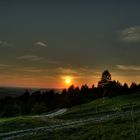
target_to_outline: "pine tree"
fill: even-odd
[[[110,84],[111,80],[111,75],[108,70],[105,70],[102,74],[101,80],[98,82],[98,87],[106,87]]]

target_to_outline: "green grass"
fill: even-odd
[[[26,140],[30,139],[31,140],[45,140],[49,139],[54,140],[65,140],[63,139],[72,140],[135,140],[135,136],[137,140],[139,140],[140,138],[140,112],[139,114],[135,114],[134,125],[135,123],[135,130],[133,127],[133,122],[131,117],[131,113],[126,116],[119,117],[112,120],[106,121],[104,122],[92,123],[81,126],[76,127],[72,128],[65,129],[59,130],[55,130],[51,132],[44,132],[35,136],[31,136],[27,138],[21,139],[22,140]]]
[[[99,114],[107,113],[111,112],[122,111],[128,110],[132,108],[132,104],[133,106],[133,108],[136,109],[140,108],[140,94],[133,94],[129,95],[124,95],[111,98],[107,98],[95,100],[89,103],[84,104],[76,106],[75,106],[71,108],[63,115],[57,118],[66,119],[72,119],[84,117],[93,116]]]
[[[38,118],[34,118],[30,116],[24,116],[9,118],[0,118],[0,133],[5,132],[24,129],[32,128],[54,124],[64,122],[68,120],[84,118],[89,117],[94,117],[94,116],[106,113],[132,109],[132,104],[135,111],[135,109],[140,109],[140,94],[132,94],[130,95],[126,95],[109,98],[95,100],[91,102],[73,107],[69,109],[68,110],[65,114],[58,117],[54,118],[51,119],[46,117]],[[61,140],[65,139],[70,140],[120,140],[135,140],[134,133],[136,136],[136,140],[140,139],[140,113],[135,113],[134,116],[134,121],[132,121],[131,114],[129,113],[126,115],[124,115],[120,117],[114,118],[110,120],[102,122],[91,122],[88,124],[81,126],[77,126],[77,127],[58,130],[56,130],[49,132],[43,132],[43,131],[38,134],[34,136],[30,136],[20,140],[44,140],[48,139],[55,140]],[[134,131],[134,125],[135,126],[135,130],[137,131]]]
[[[45,126],[55,124],[59,122],[60,121],[56,119],[46,118],[47,117],[39,118],[35,118],[28,116],[19,116],[21,117],[5,118],[1,118],[0,121],[0,133],[12,131],[25,129],[38,127],[43,126]]]

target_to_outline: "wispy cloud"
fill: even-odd
[[[116,65],[117,68],[121,70],[130,70],[133,71],[131,70],[136,71],[140,71],[140,66],[132,65]]]
[[[36,42],[36,45],[40,47],[45,47],[46,49],[47,45],[47,44],[43,42],[39,41],[40,42]]]
[[[10,65],[4,64],[0,64],[0,69],[5,69],[10,67]]]
[[[58,73],[59,72],[63,74],[71,74],[69,75],[74,74],[78,74],[77,70],[69,68],[67,68],[59,67],[58,69]]]
[[[5,64],[0,64],[0,67],[9,67],[9,65]]]
[[[37,61],[43,60],[43,57],[38,56],[34,55],[32,55],[28,54],[30,55],[25,55],[17,57],[17,59],[24,60]]]
[[[18,69],[25,72],[34,73],[38,73],[42,72],[42,70],[37,68],[32,68],[28,67],[30,68],[24,68]]]
[[[77,68],[69,68],[59,67],[57,70],[60,75],[72,75],[80,78],[83,77],[92,76],[90,77],[95,76],[99,76],[99,74],[97,74],[97,70],[96,70],[92,68],[85,67]]]
[[[121,32],[121,40],[127,42],[131,42],[135,43],[136,42],[140,42],[140,26],[132,26],[134,27],[130,27],[125,29]]]
[[[0,47],[12,47],[12,44],[9,43],[5,41],[0,40]]]
[[[25,55],[24,55],[17,57],[18,60],[31,61],[41,61],[45,64],[49,64],[56,65],[60,64],[60,62],[56,60],[48,59],[40,56],[29,54]]]

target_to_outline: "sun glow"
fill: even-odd
[[[65,82],[66,85],[71,85],[72,82],[71,77],[66,77]]]

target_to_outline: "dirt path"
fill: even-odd
[[[43,127],[39,127],[30,129],[15,131],[4,133],[0,134],[0,138],[3,140],[13,140],[24,137],[32,135],[35,135],[41,133],[39,132],[52,131],[61,129],[74,127],[84,125],[91,122],[96,122],[94,123],[98,122],[110,120],[118,117],[126,115],[132,112],[130,111],[126,111],[124,112],[120,112],[112,113],[96,117],[91,117],[83,119],[75,120],[69,120],[64,123],[59,124],[55,125],[47,126]],[[58,110],[57,113],[53,113],[53,115],[59,114]],[[134,112],[136,113],[140,112],[140,110],[138,110],[136,111]],[[62,112],[63,112],[63,110],[59,111]]]
[[[38,118],[43,117],[47,117],[52,118],[56,116],[58,116],[63,114],[68,110],[66,108],[60,109],[54,112],[50,113],[46,115],[36,115],[31,117],[37,117]]]

